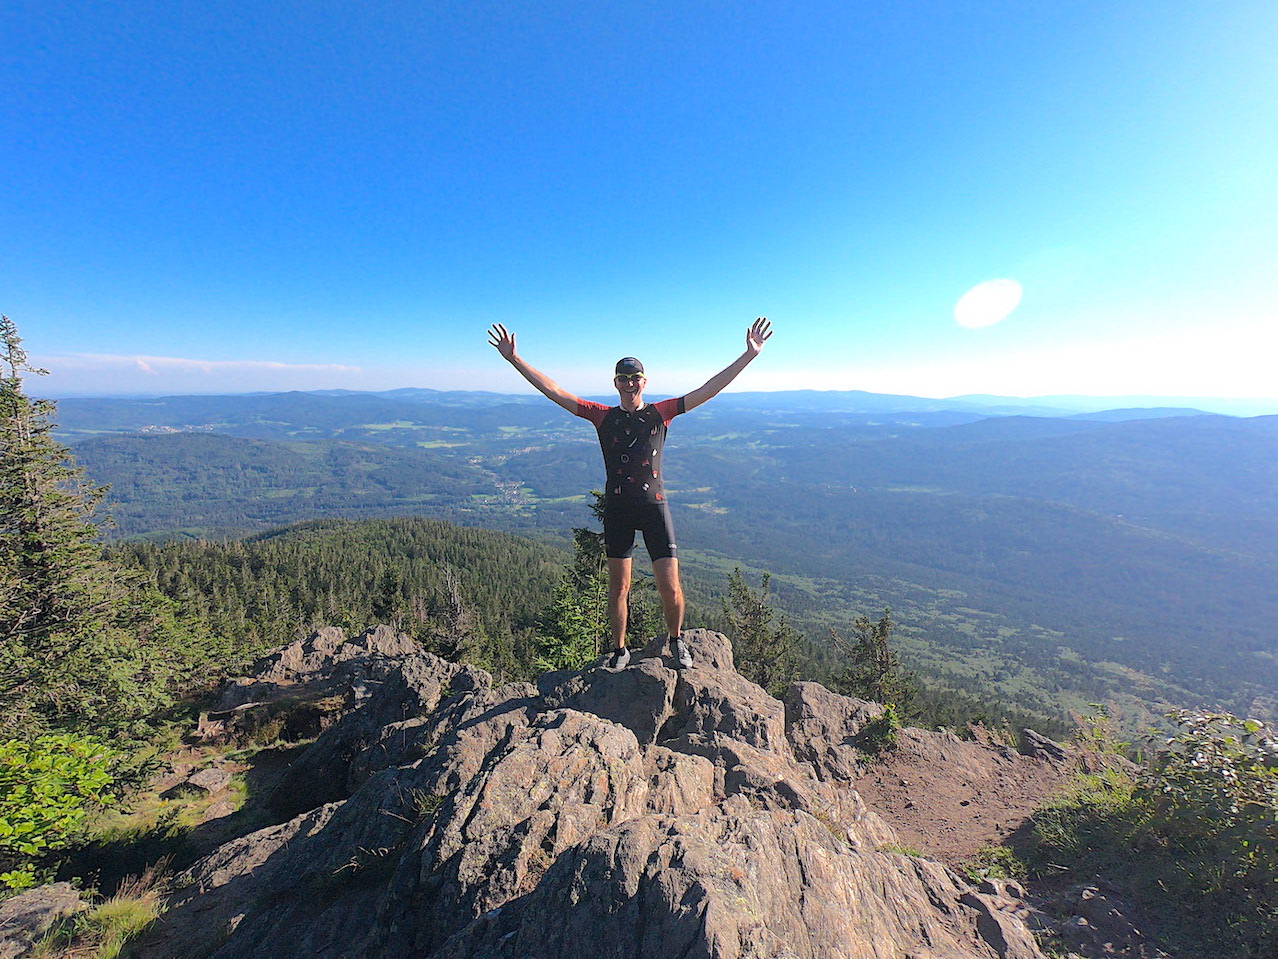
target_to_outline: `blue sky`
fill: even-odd
[[[941,396],[969,393],[1278,397],[1278,24],[1276,3],[564,3],[4,3],[0,4],[0,309],[17,321],[31,355],[54,372],[40,387],[53,394],[423,386],[521,391],[527,387],[486,343],[485,327],[505,322],[529,360],[578,393],[603,393],[618,355],[642,357],[655,393],[690,389],[737,356],[752,317],[771,316],[777,334],[734,389],[859,389]],[[1021,297],[1002,321],[961,326],[954,308],[970,289],[990,280],[1014,281]]]

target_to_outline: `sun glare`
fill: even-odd
[[[959,325],[968,328],[981,328],[991,326],[1003,320],[1014,311],[1021,301],[1022,287],[1013,279],[1001,278],[980,283],[969,290],[959,299],[954,308],[955,319]]]

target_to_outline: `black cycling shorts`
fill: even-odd
[[[677,552],[673,523],[666,502],[653,503],[627,498],[606,500],[603,519],[606,554],[608,558],[622,559],[632,557],[636,531],[642,531],[645,546],[652,560],[675,557]]]

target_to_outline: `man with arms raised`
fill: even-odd
[[[516,352],[515,335],[498,323],[489,330],[490,343],[539,391],[572,414],[589,420],[596,426],[607,473],[605,492],[604,526],[609,588],[609,611],[614,649],[604,663],[609,668],[623,668],[630,660],[626,647],[627,605],[636,530],[642,532],[663,606],[670,650],[680,669],[692,666],[691,655],[681,637],[684,602],[679,580],[676,539],[662,484],[661,458],[668,425],[675,416],[698,407],[724,389],[757,356],[771,333],[769,320],[760,317],[747,330],[745,351],[730,365],[687,395],[650,404],[642,400],[646,381],[642,364],[632,356],[623,358],[616,363],[614,385],[619,394],[619,405],[611,407],[580,399],[525,362]]]

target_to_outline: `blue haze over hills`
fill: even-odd
[[[886,412],[962,410],[988,416],[1005,415],[1035,415],[1042,416],[1099,415],[1119,419],[1206,412],[1245,417],[1278,413],[1278,400],[1204,397],[1110,396],[1060,396],[1016,397],[976,394],[943,398],[931,398],[860,391],[790,390],[786,391],[722,393],[715,401],[720,404],[734,404],[746,407],[814,410],[827,409],[849,412]],[[469,406],[505,402],[518,403],[543,401],[539,395],[408,387],[382,391],[363,391],[343,389],[222,394],[210,393],[173,395],[157,394],[86,395],[72,392],[54,392],[51,397],[65,403],[92,405],[100,400],[149,402],[158,400],[171,401],[208,397],[231,401],[238,398],[301,395],[339,397],[360,397]],[[604,394],[587,398],[610,401],[616,398]]]
[[[1278,416],[1232,417],[1163,402],[1158,408],[1088,409],[1063,396],[1024,404],[985,396],[942,401],[859,393],[728,393],[672,423],[667,471],[692,597],[710,609],[731,566],[773,571],[777,597],[797,625],[814,640],[861,614],[892,607],[908,662],[934,679],[998,695],[1046,713],[1115,700],[1142,722],[1173,705],[1209,703],[1263,717],[1275,714],[1278,661]],[[317,517],[422,514],[564,542],[571,527],[588,524],[587,493],[600,483],[597,442],[589,426],[535,395],[400,390],[145,398],[75,398],[59,401],[60,431],[94,480],[109,484],[116,536],[226,536]]]

